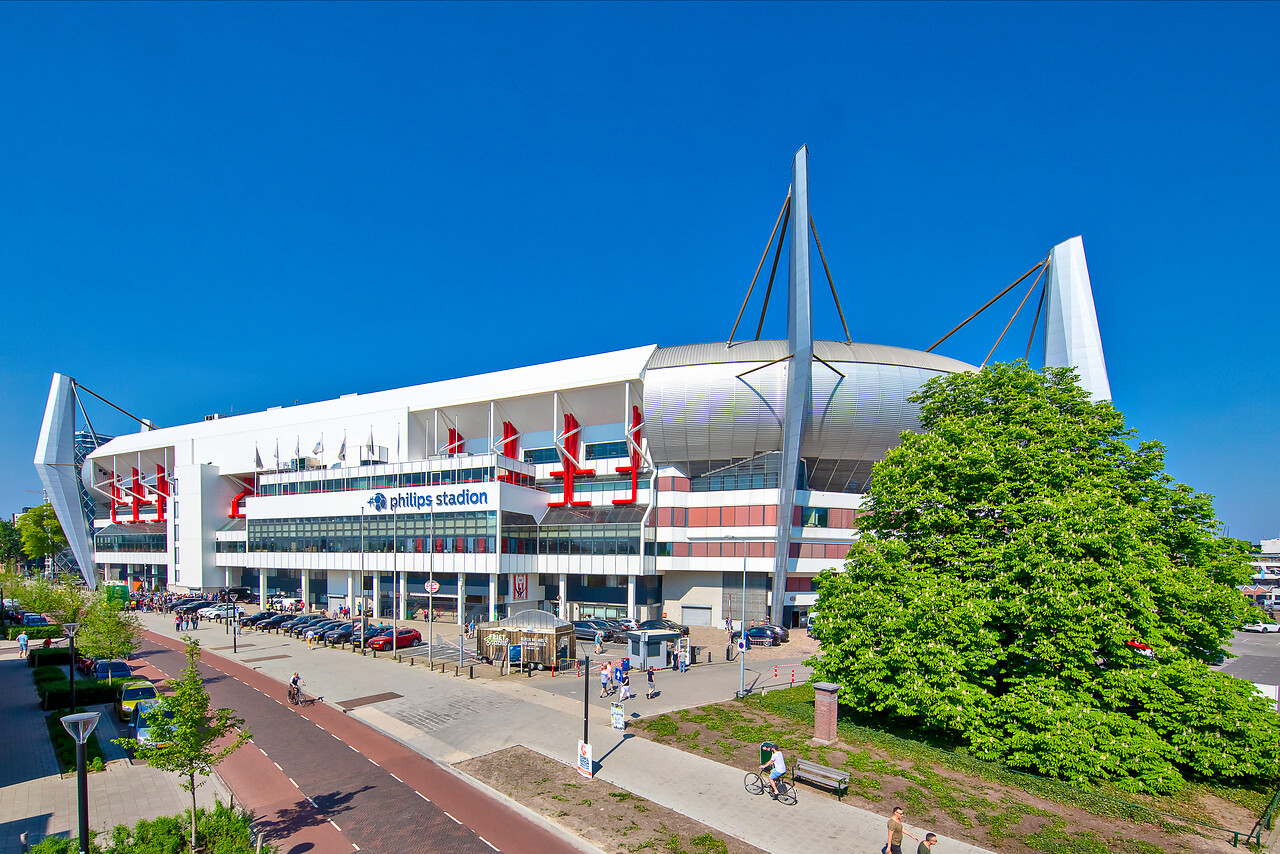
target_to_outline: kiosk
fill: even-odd
[[[646,670],[651,666],[660,670],[667,667],[669,653],[681,636],[680,632],[664,630],[629,631],[625,635],[629,648],[630,667],[633,669]]]

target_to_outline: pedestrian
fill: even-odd
[[[727,633],[732,633],[732,617],[725,617],[725,629]]]
[[[647,699],[652,699],[656,692],[655,677],[655,670],[651,665],[647,672]]]
[[[919,843],[919,839],[905,830],[903,825],[904,809],[899,806],[894,808],[890,818],[887,822],[887,842],[880,854],[902,854],[901,847],[904,833]]]
[[[600,672],[601,698],[608,696],[610,679],[608,662],[601,665]]]
[[[308,649],[310,650],[314,649],[315,633],[314,629],[308,629],[306,633],[306,638],[308,645]]]
[[[183,623],[182,616],[180,613],[175,616],[175,632],[181,632],[183,628]]]
[[[917,854],[931,854],[932,848],[936,844],[937,840],[936,834],[930,832],[926,834],[925,840],[919,843],[917,850]]]
[[[24,657],[27,655],[28,651],[29,638],[24,629],[18,636],[17,639],[20,657]]]
[[[596,654],[600,656],[603,652],[603,644],[604,638],[602,630],[598,629],[596,630],[594,642],[595,641]]]
[[[629,672],[624,670],[619,681],[621,687],[620,700],[622,703],[631,698],[630,687]]]
[[[191,626],[192,630],[197,630],[199,623],[199,618],[198,614],[192,613]]]

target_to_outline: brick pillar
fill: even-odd
[[[815,715],[814,719],[815,733],[814,741],[821,744],[830,744],[837,741],[838,685],[827,682],[819,682],[814,684],[815,692]]]

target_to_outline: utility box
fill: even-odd
[[[625,634],[628,644],[630,665],[632,669],[646,670],[651,666],[657,669],[666,669],[669,653],[681,636],[680,632],[663,630],[630,631]]]

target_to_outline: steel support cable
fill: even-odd
[[[987,363],[991,358],[1009,329],[1015,320],[1032,293],[1035,292],[1037,286],[1043,277],[1048,265],[1044,265],[1021,302],[1010,319],[1005,326],[991,350],[983,361],[980,367],[985,367]]]
[[[128,412],[117,405],[106,399],[74,380],[71,380],[76,388],[86,392],[142,425],[154,428],[156,426]]]
[[[925,352],[931,352],[956,332],[962,328],[1037,270],[1046,265],[1048,258],[1046,257],[1012,283],[927,349]]]
[[[780,257],[783,240],[781,234],[778,240],[764,301],[755,339],[759,341],[762,330]],[[782,225],[782,234],[785,234],[789,221],[791,209],[791,199],[789,194],[784,210],[784,217]]]
[[[851,339],[834,284],[820,240],[817,234],[815,225],[811,214],[809,217],[809,224],[814,236],[815,243],[818,249],[820,256],[833,296],[834,301],[846,335],[846,341],[851,344]]]
[[[768,256],[769,250],[777,233],[784,216],[789,206],[791,198],[791,192],[789,188],[784,204],[776,221],[759,263],[743,304],[733,326],[728,343],[732,345],[734,336],[747,306],[754,287],[764,263]]]
[[[1031,348],[1033,343],[1039,320],[1042,311],[1046,296],[1048,283],[1042,288],[1035,316],[1031,329],[1024,358],[1029,360]]]

